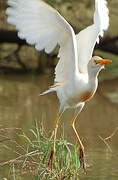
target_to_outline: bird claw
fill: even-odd
[[[51,171],[53,169],[54,165],[54,151],[52,150],[49,158],[48,165],[49,167],[51,164]]]
[[[83,171],[86,171],[86,167],[85,158],[85,154],[83,149],[81,148],[80,147],[80,152],[79,156],[80,166],[81,167],[85,170]]]

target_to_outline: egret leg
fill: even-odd
[[[80,152],[79,156],[80,164],[83,168],[85,170],[86,169],[85,158],[84,147],[79,136],[75,127],[75,122],[77,118],[78,114],[77,114],[73,117],[72,122],[71,124],[73,129],[78,141],[80,148],[79,150]]]
[[[57,132],[59,121],[63,112],[61,114],[60,112],[57,116],[54,129],[54,137],[53,146],[50,157],[51,165],[51,169],[53,169],[54,165],[55,154],[56,150],[56,138]]]

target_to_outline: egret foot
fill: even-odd
[[[49,160],[48,165],[51,165],[51,170],[53,170],[54,166],[55,154],[54,150],[52,149]]]
[[[55,168],[54,167],[55,154],[56,150],[56,138],[58,126],[59,121],[63,112],[63,110],[61,113],[57,114],[56,123],[55,122],[54,133],[54,138],[53,145],[50,157],[48,165],[50,165],[51,162],[51,169]]]
[[[85,156],[84,150],[81,148],[79,149],[80,153],[79,151],[79,157],[80,165],[84,170],[85,172],[86,169]]]

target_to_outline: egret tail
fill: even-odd
[[[51,88],[47,90],[40,94],[41,96],[52,92],[55,92],[57,90],[55,88]]]

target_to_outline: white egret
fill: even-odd
[[[77,132],[75,128],[75,121],[78,115],[84,107],[86,101],[92,98],[96,91],[98,84],[98,79],[97,79],[99,72],[103,69],[105,64],[106,64],[112,61],[107,59],[102,59],[101,57],[97,56],[92,57],[93,50],[96,42],[99,42],[99,36],[103,36],[104,31],[108,29],[109,23],[109,13],[106,0],[95,0],[95,9],[93,21],[93,24],[88,27],[80,32],[79,34],[75,35],[73,29],[69,23],[54,9],[41,0],[8,0],[8,5],[12,6],[7,9],[6,13],[8,16],[8,23],[15,25],[18,31],[18,35],[20,39],[25,39],[27,43],[31,45],[35,45],[35,48],[40,51],[44,49],[46,53],[51,53],[58,43],[60,47],[58,57],[59,61],[55,69],[55,76],[54,85],[50,87],[50,89],[41,94],[43,95],[52,92],[56,91],[60,103],[60,107],[54,130],[54,141],[51,160],[52,162],[52,168],[54,163],[55,149],[56,137],[59,120],[63,112],[68,108],[75,108],[76,112],[71,124],[79,143],[80,149],[80,153],[79,158],[82,166],[85,168],[85,158],[84,147]]]

